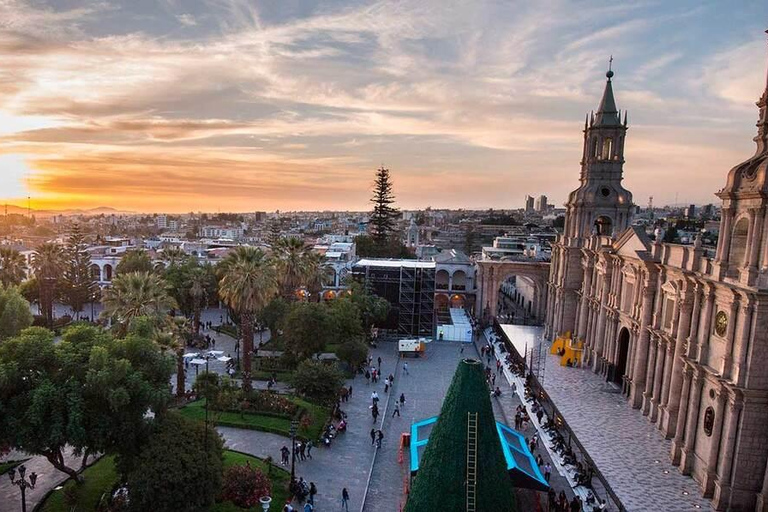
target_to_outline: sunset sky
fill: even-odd
[[[28,194],[33,208],[111,207],[152,212],[366,209],[375,168],[383,164],[392,170],[399,207],[514,208],[522,206],[525,194],[545,194],[558,205],[577,184],[584,114],[598,106],[610,54],[614,55],[614,88],[619,109],[629,109],[630,130],[626,142],[625,184],[643,206],[653,194],[654,204],[718,202],[713,194],[724,185],[727,170],[753,154],[757,100],[766,84],[768,4],[765,0],[711,1],[474,1],[428,0],[368,2],[296,0],[0,0],[0,201],[25,205]]]

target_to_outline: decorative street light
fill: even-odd
[[[298,427],[298,420],[291,420],[290,431],[289,430],[291,441],[291,458],[292,456],[291,465],[291,488],[293,489],[295,482],[295,439]]]
[[[17,486],[21,489],[22,505],[22,512],[26,512],[26,488],[34,489],[38,475],[33,471],[29,476],[29,481],[25,477],[26,469],[24,465],[20,465],[18,469],[19,478],[16,480],[16,468],[9,470],[9,477],[12,484]]]

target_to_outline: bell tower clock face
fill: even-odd
[[[723,311],[719,311],[715,318],[715,331],[718,336],[724,336],[726,332],[728,324],[728,319],[727,314]]]

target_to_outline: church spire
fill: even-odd
[[[612,85],[612,78],[615,74],[612,70],[612,65],[613,57],[611,56],[609,60],[609,69],[606,74],[607,80],[604,92],[596,114],[595,122],[597,126],[620,126],[620,119],[613,94]]]

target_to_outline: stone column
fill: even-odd
[[[658,416],[660,404],[662,382],[663,380],[663,373],[666,350],[665,344],[663,339],[659,337],[657,341],[655,360],[655,364],[651,404],[650,417],[650,422],[656,422]]]
[[[698,333],[699,323],[701,319],[701,306],[702,284],[698,282],[696,282],[693,301],[693,306],[691,311],[690,328],[689,334],[687,338],[687,344],[686,357],[690,359],[696,359],[698,352]]]
[[[586,321],[588,309],[587,306],[589,298],[589,291],[591,287],[591,279],[592,275],[591,268],[585,269],[580,306],[578,328],[578,334],[574,333],[576,338],[584,338],[586,334]]]
[[[610,286],[610,280],[607,275],[604,278],[602,295],[599,301],[600,307],[596,333],[595,334],[596,358],[595,365],[599,360],[599,358],[604,357],[604,350],[603,352],[604,345],[607,308],[603,304],[608,297]],[[593,366],[594,370],[598,370],[597,366]]]
[[[718,245],[716,255],[716,260],[720,262],[727,263],[728,259],[727,259],[730,247],[730,241],[732,216],[730,208],[723,208],[721,212],[722,221],[721,224],[722,228],[720,231],[720,236],[718,240]]]
[[[677,423],[677,413],[681,398],[680,393],[682,386],[685,346],[690,330],[691,316],[692,306],[689,294],[686,294],[681,303],[679,319],[671,372],[669,394],[667,398],[665,434],[667,438],[674,437]]]
[[[661,407],[665,407],[667,403],[669,392],[671,372],[672,370],[673,357],[675,350],[675,344],[674,339],[670,340],[666,340],[666,346],[661,386],[661,389],[659,397],[659,403]],[[661,429],[661,421],[659,426]]]
[[[733,371],[731,375],[733,381],[739,386],[744,386],[746,377],[747,357],[747,348],[751,334],[753,302],[749,295],[743,294],[741,298],[739,311],[740,323],[739,330],[735,340],[734,355],[732,365]]]
[[[651,337],[649,333],[648,354],[648,361],[645,370],[645,388],[643,393],[642,406],[642,415],[648,415],[650,411],[653,392],[654,375],[657,349],[657,342],[655,337]]]
[[[711,440],[710,451],[707,458],[707,472],[703,483],[704,491],[704,497],[711,498],[713,494],[717,471],[718,456],[720,449],[723,424],[724,409],[726,398],[724,391],[721,389],[717,391],[717,397],[715,411],[715,420]]]
[[[678,465],[680,460],[685,431],[685,425],[689,404],[689,397],[693,370],[687,364],[683,370],[683,380],[680,398],[680,405],[677,416],[677,427],[671,449],[672,465]]]
[[[701,395],[705,381],[700,370],[696,368],[693,374],[690,397],[688,401],[686,425],[685,426],[684,442],[681,455],[680,468],[682,474],[689,475],[693,468],[693,461],[695,458],[694,450],[700,412],[700,405]]]
[[[483,301],[485,282],[483,276],[483,266],[478,264],[477,271],[477,282],[481,285],[477,287],[475,303],[475,319],[481,319],[483,315],[484,307]]]
[[[715,298],[713,286],[709,285],[705,288],[706,298],[706,303],[699,330],[699,347],[697,361],[704,365],[707,361],[709,348],[709,339],[711,331],[711,323],[714,307]]]
[[[748,264],[751,269],[757,270],[758,261],[760,256],[763,237],[763,226],[765,214],[764,209],[756,208],[753,213],[755,220],[755,227],[753,231],[753,238],[750,243],[750,253],[748,261]]]
[[[728,321],[725,339],[726,343],[726,348],[721,361],[720,372],[723,378],[727,379],[731,377],[733,359],[734,337],[736,322],[736,315],[738,308],[738,304],[735,296],[731,303],[731,304],[728,316]]]
[[[738,428],[738,423],[743,405],[741,398],[735,393],[730,394],[727,404],[728,416],[723,428],[721,443],[722,447],[717,474],[717,479],[715,486],[714,502],[717,510],[722,510],[726,507],[729,501],[731,489],[731,473],[733,462],[733,454]]]
[[[768,465],[766,465],[764,477],[761,491],[757,497],[757,501],[756,512],[768,512]],[[768,238],[765,239],[768,240]]]

